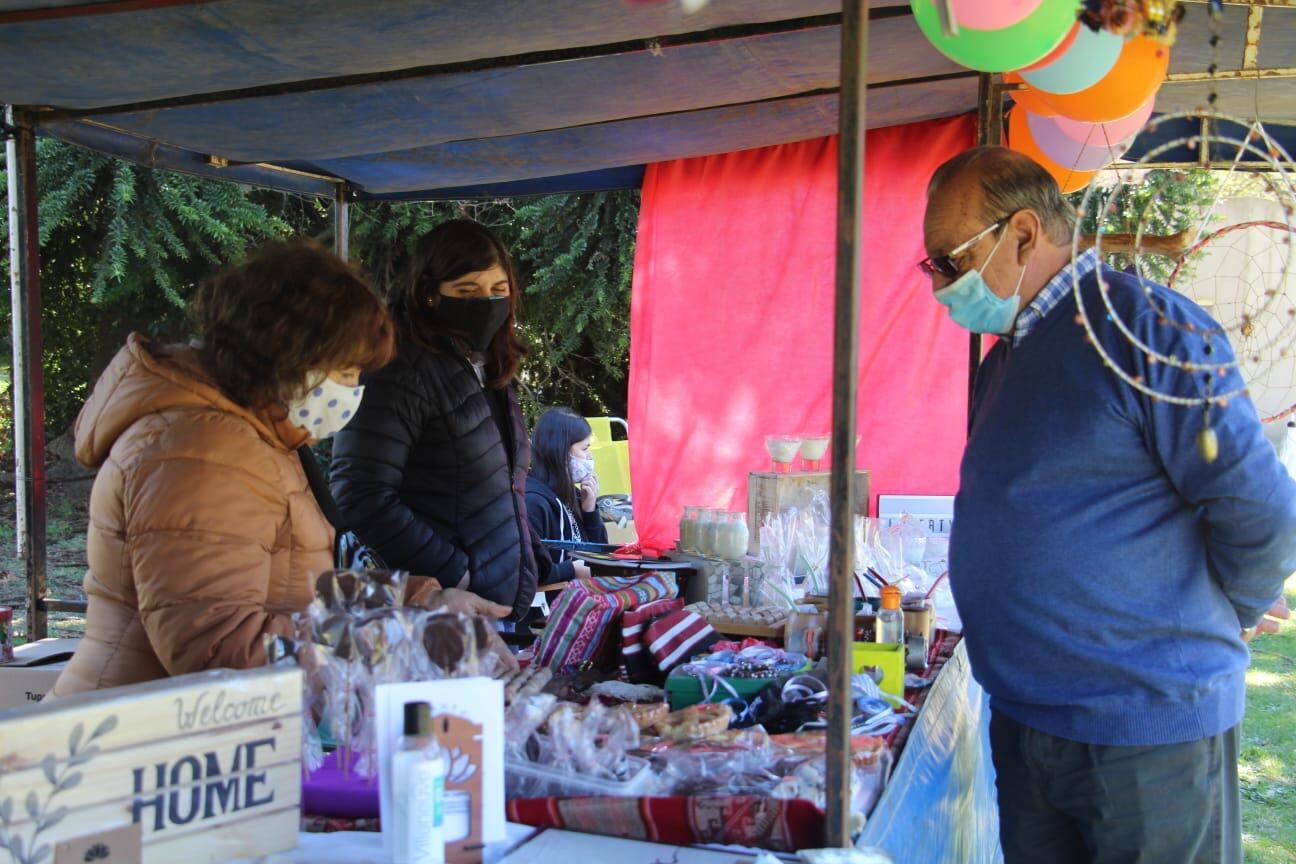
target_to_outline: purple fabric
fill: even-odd
[[[305,815],[350,818],[366,818],[379,816],[379,786],[377,777],[369,778],[362,777],[353,769],[345,775],[339,762],[340,750],[327,755],[320,769],[312,773],[303,772],[302,791],[302,810]]]

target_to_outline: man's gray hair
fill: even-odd
[[[932,176],[927,191],[928,198],[932,200],[947,181],[966,172],[972,172],[980,182],[983,192],[984,218],[988,225],[1019,210],[1028,209],[1038,214],[1049,240],[1061,246],[1069,243],[1076,223],[1076,209],[1066,201],[1053,177],[1041,166],[1029,157],[1004,147],[980,146],[962,152],[941,165]]]

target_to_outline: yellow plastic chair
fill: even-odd
[[[611,417],[586,417],[592,431],[592,440],[590,450],[599,480],[600,495],[631,495],[629,459],[628,425],[624,419]],[[626,430],[627,440],[613,441],[612,436],[612,423],[620,424]]]
[[[602,417],[586,417],[585,419],[592,429],[593,444],[606,443],[610,443],[613,441],[611,429],[613,418],[624,424],[626,422],[620,418]]]

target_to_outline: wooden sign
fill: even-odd
[[[275,668],[246,671],[220,670],[95,692],[0,712],[0,863],[53,864],[55,853],[70,844],[93,849],[104,859],[123,826],[139,833],[142,862],[215,862],[294,849],[300,824],[302,701],[302,682],[300,670]]]

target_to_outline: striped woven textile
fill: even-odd
[[[644,643],[644,638],[648,625],[657,618],[682,610],[684,603],[681,598],[671,598],[652,602],[638,608],[627,611],[622,618],[621,650],[623,663],[629,680],[639,683],[657,683],[663,677],[655,665]]]
[[[536,662],[542,667],[552,667],[561,673],[597,660],[607,643],[614,626],[625,612],[658,600],[677,597],[678,591],[673,574],[659,572],[626,576],[599,576],[571,581],[554,604],[536,654]]]
[[[704,652],[721,638],[705,619],[693,612],[682,609],[658,618],[648,625],[644,640],[656,666],[663,673],[669,673],[674,667],[687,661],[697,654]]]

